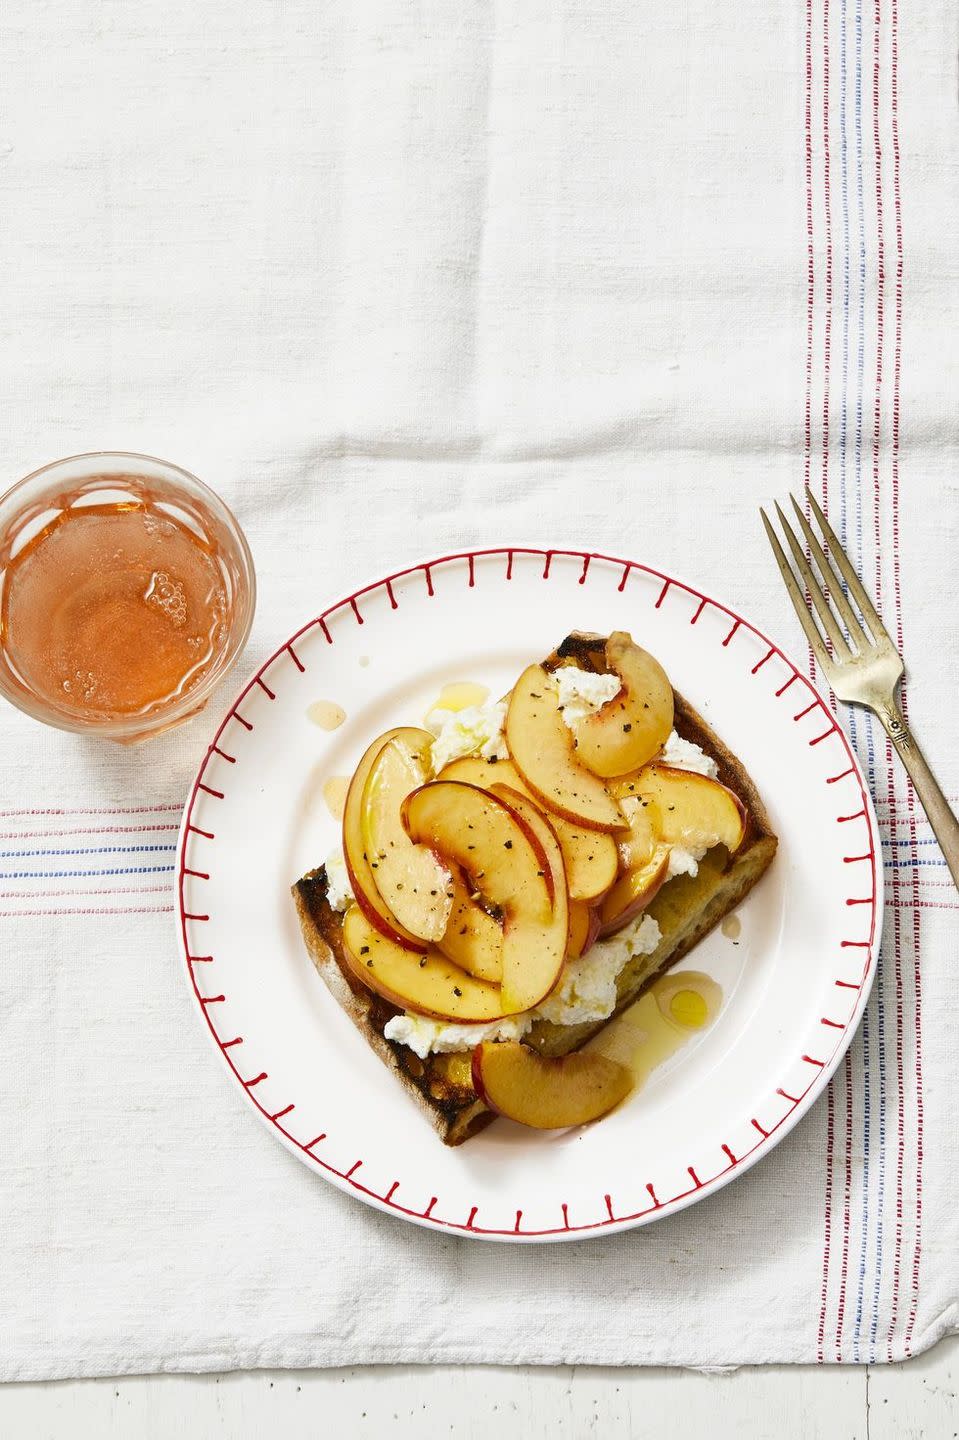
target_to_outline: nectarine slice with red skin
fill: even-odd
[[[497,984],[501,983],[503,966],[503,927],[473,897],[474,893],[459,866],[452,866],[450,885],[454,894],[448,924],[443,936],[436,942],[437,949],[464,970],[478,978]]]
[[[599,910],[581,901],[571,900],[569,904],[569,918],[566,959],[577,959],[589,949],[599,934]]]
[[[627,870],[618,880],[604,900],[599,911],[600,920],[599,937],[605,938],[619,930],[636,918],[649,905],[668,878],[670,847],[664,844],[659,844],[646,864],[638,868]]]
[[[436,777],[437,781],[457,781],[474,786],[491,794],[499,794],[505,787],[521,797],[532,799],[516,769],[508,760],[493,762],[487,761],[478,756],[467,756],[451,763]],[[499,797],[510,808],[513,818],[523,831],[535,851],[540,857],[552,905],[554,883],[552,871],[546,863],[546,856],[536,831],[518,811],[515,807],[510,807],[506,798],[501,793]],[[491,780],[485,773],[487,767],[497,772]]]
[[[674,726],[674,699],[672,687],[664,669],[653,656],[634,643],[626,632],[613,632],[606,641],[605,656],[608,672],[617,675],[621,681],[619,692],[595,713],[575,723],[572,728],[576,741],[576,756],[579,762],[596,775],[606,779],[627,774],[643,765],[661,750]]]
[[[386,907],[401,929],[426,942],[437,942],[447,928],[451,907],[450,874],[428,848],[412,844],[399,817],[402,803],[409,792],[420,785],[429,771],[430,736],[423,730],[416,753],[400,739],[394,738],[381,747],[368,776],[362,798],[362,826],[363,848],[373,874],[374,884]]]
[[[444,859],[461,867],[477,890],[503,914],[502,999],[504,1014],[533,1008],[554,987],[563,963],[566,935],[566,896],[557,894],[556,866],[547,854],[538,828],[546,822],[532,814],[519,814],[520,805],[534,810],[532,803],[517,795],[515,806],[480,788],[457,781],[435,781],[413,792],[404,803],[404,820],[411,838],[436,850]],[[553,836],[552,846],[558,856],[558,845]]]
[[[616,842],[611,834],[593,829],[550,812],[549,816],[563,852],[570,898],[592,904],[601,899],[615,880],[618,866]]]
[[[504,783],[522,793],[526,793],[524,782],[518,772],[509,759],[487,759],[478,754],[464,756],[449,762],[435,778],[440,781],[457,781],[472,784],[482,789],[490,789],[493,784]]]
[[[550,890],[553,880],[545,852],[528,825],[501,798],[464,782],[435,780],[411,792],[402,805],[403,822],[411,839],[432,849],[451,862],[459,864],[476,887],[494,906],[505,908],[514,904],[520,895],[531,915],[547,923],[553,910]]]
[[[427,949],[424,941],[410,932],[397,921],[380,895],[364,839],[363,806],[367,780],[383,748],[394,740],[405,743],[413,754],[426,742],[432,743],[432,737],[425,731],[412,727],[402,727],[390,730],[373,741],[364,753],[352,776],[345,804],[342,830],[344,859],[356,902],[371,924],[385,936],[399,945],[419,954]]]
[[[529,1008],[542,1000],[558,981],[565,960],[569,926],[568,900],[562,851],[549,818],[541,812],[532,800],[509,787],[497,785],[492,793],[505,802],[532,831],[545,852],[547,865],[552,878],[552,914],[549,926],[532,928],[522,912],[507,912],[504,929],[511,943],[504,947],[502,986],[504,1004],[510,1006],[523,1000],[523,1008]],[[510,934],[514,925],[525,931],[522,942]]]
[[[536,1129],[562,1129],[589,1123],[605,1115],[623,1101],[633,1088],[633,1078],[630,1069],[594,1052],[577,1052],[561,1058],[546,1057],[518,1042],[483,1042],[475,1047],[472,1057],[473,1086],[484,1103],[499,1114]]]
[[[348,968],[361,984],[397,1007],[435,1019],[457,1023],[480,1023],[494,1021],[504,1016],[499,986],[469,975],[432,947],[420,956],[388,938],[372,925],[358,904],[346,911],[343,924],[343,955]]]
[[[745,834],[748,813],[737,796],[717,780],[700,773],[654,763],[646,766],[630,779],[631,793],[641,802],[645,801],[647,814],[658,838],[666,844],[692,850],[708,850],[721,843],[732,853],[739,849]]]
[[[506,738],[511,758],[534,797],[552,812],[592,829],[611,832],[625,827],[619,807],[600,778],[578,762],[573,746],[573,736],[562,717],[556,683],[541,665],[530,665],[522,674],[511,692],[506,720]]]
[[[642,869],[647,864],[656,848],[658,836],[654,827],[651,808],[644,796],[628,793],[616,796],[630,828],[617,837],[620,866],[623,871]]]
[[[566,819],[547,807],[549,819],[562,849],[569,897],[575,901],[596,902],[607,892],[615,880],[618,867],[616,844],[612,836]],[[488,790],[497,784],[505,784],[533,799],[543,808],[545,803],[533,795],[511,760],[490,761],[478,756],[467,756],[452,762],[436,778],[464,781]]]

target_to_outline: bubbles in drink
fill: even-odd
[[[170,520],[153,513],[146,511],[143,515],[143,526],[147,535],[153,537],[161,537],[176,533],[177,526]]]
[[[180,581],[173,579],[165,572],[153,572],[144,598],[147,602],[153,604],[175,625],[179,627],[186,623],[187,615],[187,605],[183,586]]]
[[[96,698],[97,684],[95,675],[89,671],[76,670],[68,677],[61,681],[62,689],[66,695],[75,697],[87,703]]]

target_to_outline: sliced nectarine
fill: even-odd
[[[617,855],[616,842],[611,834],[593,829],[550,812],[550,816],[562,849],[566,868],[568,890],[571,898],[587,902],[595,902],[604,895],[614,881],[617,871]]]
[[[438,949],[461,968],[478,978],[497,984],[502,980],[503,958],[503,927],[479,903],[459,866],[453,865],[451,873],[450,887],[453,893],[452,906],[447,927],[443,935],[436,943]]]
[[[491,1021],[503,1017],[500,987],[469,975],[432,947],[425,954],[417,955],[388,938],[372,925],[357,904],[347,910],[343,924],[343,952],[346,963],[359,982],[397,1007],[439,1019],[462,1023]]]
[[[520,1123],[539,1129],[557,1129],[586,1124],[608,1113],[630,1093],[634,1081],[630,1069],[597,1053],[579,1052],[560,1058],[547,1058],[519,1042],[483,1042],[474,1049],[472,1061],[473,1084],[480,1098],[493,1110]]]
[[[644,764],[659,752],[672,730],[674,711],[673,690],[665,671],[654,657],[633,642],[626,632],[613,632],[606,641],[605,654],[608,671],[619,676],[620,692],[594,714],[576,722],[572,728],[576,741],[577,760],[598,776],[606,778],[624,775]]]
[[[479,755],[469,755],[452,761],[445,766],[435,778],[439,781],[457,781],[472,784],[482,789],[490,789],[494,783],[505,783],[525,794],[525,786],[519,773],[509,759],[486,759]]]
[[[492,793],[504,801],[533,832],[544,852],[551,877],[552,914],[548,926],[542,926],[519,910],[506,910],[505,930],[509,943],[504,946],[502,983],[503,1003],[509,1007],[529,1008],[543,999],[559,978],[565,957],[568,937],[568,898],[562,852],[554,830],[549,820],[530,798],[509,787],[496,785]]]
[[[503,916],[502,965],[502,1005],[508,1014],[533,1007],[553,988],[563,963],[567,928],[565,890],[557,894],[556,841],[554,854],[547,854],[545,839],[533,814],[519,814],[520,804],[539,815],[529,801],[517,795],[515,806],[477,787],[459,782],[435,781],[410,794],[404,806],[404,820],[411,838],[434,849],[445,859],[462,867],[471,883]],[[559,885],[563,882],[559,857]]]
[[[654,828],[649,800],[631,793],[617,797],[630,829],[618,836],[618,847],[621,869],[626,870],[641,869],[647,864],[657,845],[657,834]]]
[[[377,890],[389,911],[402,928],[420,939],[436,942],[446,930],[451,908],[450,875],[428,848],[412,844],[399,817],[405,796],[422,784],[428,771],[428,746],[421,744],[415,753],[405,741],[394,737],[381,748],[371,768],[361,800],[363,846]]]
[[[549,810],[549,817],[563,853],[568,892],[571,900],[596,901],[606,893],[616,878],[618,865],[615,839],[611,835],[579,824]],[[491,761],[478,756],[469,756],[449,763],[437,778],[464,781],[488,790],[496,784],[504,784],[536,800],[517,769],[510,760]]]
[[[519,902],[534,918],[548,922],[552,910],[545,855],[511,807],[492,794],[467,783],[436,780],[415,790],[407,797],[402,808],[402,818],[411,839],[434,850],[462,867],[476,887],[494,906],[504,907]]]
[[[571,900],[569,906],[569,921],[566,959],[575,959],[585,954],[598,936],[600,923],[600,910],[581,901]]]
[[[736,795],[717,780],[699,773],[651,763],[630,779],[634,797],[646,803],[646,811],[657,837],[667,844],[691,850],[707,850],[721,843],[733,854],[739,847],[745,835],[746,811]]]
[[[433,742],[429,733],[409,726],[386,732],[371,743],[358,764],[348,789],[343,818],[343,852],[352,890],[359,906],[372,925],[399,945],[422,954],[425,943],[397,921],[379,893],[364,836],[364,797],[367,780],[383,748],[396,739],[405,744],[411,754],[421,753],[418,748]]]
[[[572,821],[593,829],[610,831],[622,828],[624,823],[618,805],[600,778],[578,762],[573,746],[573,735],[561,716],[557,685],[541,665],[531,665],[523,672],[511,693],[506,721],[506,736],[511,758],[534,796],[550,810]]]
[[[638,868],[627,870],[617,881],[605,898],[600,909],[600,936],[604,937],[624,927],[649,905],[667,879],[670,850],[669,845],[659,844],[645,864]]]

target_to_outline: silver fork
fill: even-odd
[[[806,496],[828,550],[828,556],[794,497],[790,497],[802,534],[823,583],[818,582],[803,548],[777,501],[776,510],[801,580],[800,585],[765,511],[760,510],[766,532],[800,623],[833,691],[840,700],[869,708],[879,718],[913,783],[937,839],[953,879],[959,888],[959,824],[908,727],[895,694],[905,666],[867,593],[816,500],[807,487]],[[803,585],[810,595],[819,625],[806,605]],[[860,612],[861,620],[850,602],[850,596]]]

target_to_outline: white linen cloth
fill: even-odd
[[[219,489],[240,515],[256,555],[262,600],[237,686],[282,638],[353,581],[467,543],[571,543],[659,564],[741,609],[802,658],[806,650],[757,524],[756,503],[809,481],[827,500],[910,663],[909,713],[950,796],[959,788],[954,716],[959,667],[953,586],[957,537],[957,208],[953,6],[809,0],[808,6],[567,0],[452,5],[436,0],[207,0],[203,5],[7,0],[0,18],[4,79],[0,101],[0,406],[4,483],[59,455],[95,448],[133,448],[179,461]],[[5,706],[0,717],[0,1087],[0,1376],[9,1378],[392,1361],[732,1364],[901,1358],[957,1327],[959,1208],[956,1204],[957,903],[936,846],[877,730],[858,715],[854,732],[884,822],[888,905],[882,973],[866,1022],[829,1095],[763,1163],[709,1201],[643,1231],[564,1246],[509,1248],[428,1233],[369,1210],[310,1175],[255,1122],[200,1033],[176,960],[170,889],[174,832],[188,780],[229,696],[220,692],[205,719],[133,751],[46,731]]]

